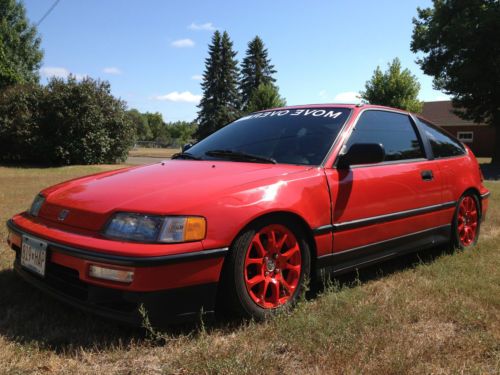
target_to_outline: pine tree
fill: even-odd
[[[198,120],[199,126],[196,135],[197,139],[202,139],[234,120],[240,115],[240,98],[237,85],[239,73],[237,60],[235,59],[236,53],[233,49],[233,45],[226,31],[221,35],[219,31],[215,31],[213,36],[211,45],[209,45],[209,55],[205,62],[205,69],[202,82],[203,96],[199,105]]]
[[[242,101],[243,109],[246,110],[249,101],[254,91],[262,84],[273,84],[276,80],[271,76],[276,73],[276,71],[269,58],[267,49],[266,49],[262,40],[258,35],[253,40],[249,42],[245,57],[242,62],[242,75],[240,83],[240,89],[242,96]]]

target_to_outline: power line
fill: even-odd
[[[41,18],[36,24],[37,28],[45,18],[50,14],[60,1],[61,0],[56,0],[53,4]]]

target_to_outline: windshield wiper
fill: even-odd
[[[200,160],[202,159],[188,152],[180,152],[182,153],[177,153],[173,155],[172,155],[171,159],[185,159],[196,160]]]
[[[261,163],[267,163],[276,164],[277,162],[275,159],[266,157],[237,151],[227,150],[210,150],[204,153],[207,155],[214,157],[218,157],[228,159],[230,160],[245,161]]]

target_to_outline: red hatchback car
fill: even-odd
[[[29,211],[18,214],[8,221],[10,247],[16,252],[15,269],[25,279],[50,294],[80,308],[127,322],[140,323],[138,308],[143,305],[152,321],[172,321],[212,312],[221,305],[247,317],[262,318],[272,311],[294,303],[306,279],[315,277],[321,269],[340,274],[402,254],[435,246],[450,244],[463,249],[475,244],[488,206],[488,196],[477,161],[471,151],[457,140],[416,115],[396,109],[369,105],[312,105],[283,108],[253,113],[230,124],[170,160],[155,164],[106,172],[69,181],[43,190],[35,199]]]

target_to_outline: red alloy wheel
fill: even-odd
[[[302,266],[302,260],[300,247],[296,237],[287,227],[277,224],[272,224],[264,227],[257,232],[252,239],[246,253],[244,264],[244,281],[250,297],[260,307],[266,309],[276,308],[290,301],[299,285]]]
[[[457,225],[458,237],[460,241],[463,246],[468,246],[474,243],[477,234],[478,222],[478,214],[477,205],[475,199],[471,196],[465,196],[461,202],[458,212],[457,221]]]

